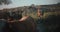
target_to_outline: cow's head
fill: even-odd
[[[21,19],[22,17],[22,11],[13,11],[15,12],[9,11],[11,12],[8,12],[9,17],[15,19]]]

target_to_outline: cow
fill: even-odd
[[[23,19],[24,17],[22,19],[16,20],[11,20],[7,22],[9,24],[6,24],[5,29],[5,31],[12,32],[35,32],[36,30],[36,25],[33,19],[34,18],[28,17],[24,16],[27,18]]]
[[[8,14],[10,16],[7,16],[7,21],[5,18],[6,22],[6,23],[4,27],[3,32],[35,32],[36,30],[36,23],[35,23],[33,18],[30,16],[23,16],[25,17],[20,16],[21,14],[18,16],[18,14],[13,15],[15,14],[11,14],[14,16],[12,16]],[[17,18],[17,19],[16,20],[16,18]]]

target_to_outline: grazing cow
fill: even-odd
[[[2,32],[35,32],[36,24],[37,23],[35,23],[33,18],[29,16],[22,17],[21,13],[20,15],[12,12],[14,14],[9,15],[11,14],[9,12],[5,14],[6,18],[3,18],[7,20],[7,21],[5,25],[3,30],[5,30]]]
[[[31,17],[29,16],[22,17],[21,13],[20,15],[17,13],[17,14],[14,13],[10,15],[9,11],[8,13],[5,13],[3,14],[3,17],[6,21],[0,21],[0,23],[2,22],[3,23],[3,26],[1,26],[2,24],[0,25],[0,28],[1,28],[0,30],[1,32],[35,32],[36,29],[36,23],[34,22],[34,19]],[[4,24],[5,23],[5,24]],[[2,28],[1,27],[2,27]],[[2,29],[2,30],[1,30]]]
[[[27,17],[27,16],[23,17],[21,19],[18,20],[13,20],[8,22],[9,24],[10,25],[8,29],[9,31],[8,32],[35,32],[36,29],[36,25],[32,17],[29,17],[29,16]],[[11,27],[10,27],[11,26]]]

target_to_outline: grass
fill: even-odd
[[[41,17],[45,19],[46,18],[51,15],[56,15],[54,16],[60,15],[60,12],[45,12],[47,13],[43,13],[45,14]]]

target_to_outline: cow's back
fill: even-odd
[[[36,25],[34,24],[36,24],[33,19],[34,18],[29,17],[25,20],[23,21],[17,21],[11,24],[14,31],[17,32],[35,32]]]

